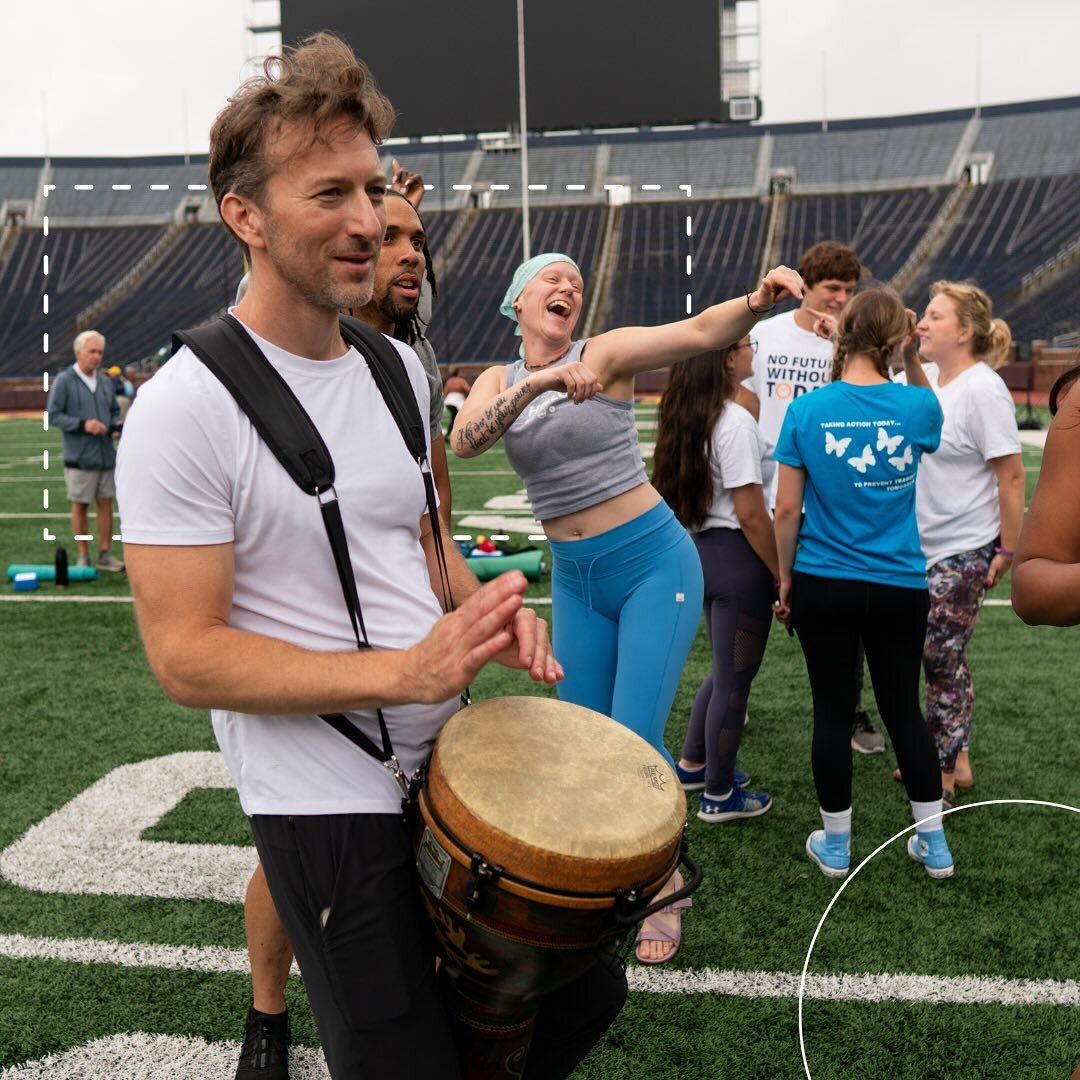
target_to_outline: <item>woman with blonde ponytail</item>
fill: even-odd
[[[837,377],[827,386],[796,398],[789,407],[774,454],[780,473],[775,518],[780,584],[777,612],[798,634],[806,662],[813,699],[812,767],[824,829],[812,832],[805,843],[808,856],[828,877],[844,877],[851,861],[852,781],[850,723],[856,691],[851,676],[861,637],[877,704],[900,763],[916,827],[907,851],[935,879],[953,874],[953,861],[942,825],[942,792],[934,743],[919,706],[919,677],[929,603],[925,566],[915,518],[915,480],[922,458],[938,447],[943,414],[924,377],[914,345],[915,318],[892,289],[870,289],[856,296],[845,309],[836,330],[834,362]],[[909,386],[889,381],[889,363],[893,356],[903,355]]]
[[[931,288],[929,303],[917,327],[920,352],[928,364],[927,375],[944,413],[941,447],[920,469],[917,487],[917,508],[920,536],[927,559],[931,606],[923,658],[927,685],[927,719],[936,742],[946,801],[955,800],[955,787],[971,787],[973,780],[968,754],[974,697],[966,650],[987,590],[1000,582],[1010,568],[1024,514],[1025,476],[1012,398],[1002,379],[993,372],[1007,359],[1012,335],[1003,320],[993,318],[988,294],[973,284],[938,280]]]

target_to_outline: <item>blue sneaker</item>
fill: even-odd
[[[910,857],[923,865],[929,876],[936,879],[950,878],[954,871],[954,863],[942,827],[933,831],[925,832],[917,832],[908,839],[907,850]]]
[[[713,798],[702,792],[700,799],[700,807],[697,815],[699,819],[709,822],[717,822],[759,816],[767,812],[772,807],[772,798],[766,791],[748,792],[737,786],[732,789],[732,794],[725,799]]]
[[[689,770],[682,768],[676,761],[675,768],[676,777],[685,791],[703,790],[705,786],[705,765],[695,770]],[[733,787],[743,789],[749,785],[751,778],[749,774],[741,770],[735,769],[733,776]]]
[[[850,832],[844,833],[829,834],[822,830],[814,830],[806,840],[806,852],[810,858],[826,876],[840,878],[847,875],[851,857],[851,839]]]

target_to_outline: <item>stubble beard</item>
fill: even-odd
[[[295,269],[298,261],[287,258],[293,247],[283,239],[278,229],[271,225],[267,233],[267,254],[278,276],[293,288],[303,300],[314,307],[337,312],[343,309],[363,307],[371,301],[374,289],[374,265],[377,252],[372,252],[373,259],[364,281],[353,285],[342,284],[333,280],[327,270],[323,270],[316,276],[306,276]]]

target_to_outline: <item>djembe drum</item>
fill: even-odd
[[[670,894],[650,905],[682,859],[692,878],[678,896],[689,895],[702,876],[685,852],[686,799],[666,760],[643,739],[607,717],[568,703],[535,697],[507,697],[470,705],[452,718],[441,733],[419,793],[415,841],[423,902],[435,926],[450,1014],[465,1077],[520,1077],[541,997],[580,976],[603,950],[616,952],[639,921],[672,900]]]

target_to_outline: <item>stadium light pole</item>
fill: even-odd
[[[527,135],[527,114],[525,68],[524,0],[517,0],[519,91],[519,122],[520,130],[522,233],[523,261],[527,261],[531,256],[531,243],[529,213],[529,181]]]

